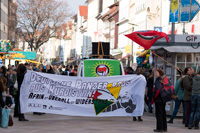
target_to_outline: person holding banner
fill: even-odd
[[[166,103],[163,100],[161,96],[161,94],[159,90],[162,89],[163,85],[161,84],[163,84],[161,80],[164,75],[164,72],[161,70],[157,70],[156,73],[156,77],[155,86],[153,94],[154,102],[155,102],[156,114],[156,121],[157,119],[156,129],[154,129],[154,132],[167,132],[167,125],[166,114],[165,107]]]
[[[16,98],[16,102],[14,114],[14,117],[19,117],[19,119],[17,120],[22,121],[27,121],[29,120],[25,119],[24,114],[21,113],[20,104],[20,90],[24,77],[26,72],[26,68],[24,64],[19,64],[17,71],[17,76],[18,90]]]

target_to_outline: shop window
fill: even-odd
[[[186,55],[181,54],[177,55],[177,62],[185,62],[185,56]]]
[[[187,54],[186,57],[186,62],[194,62],[194,54]]]

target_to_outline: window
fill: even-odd
[[[194,65],[197,66],[199,62],[199,60],[200,54],[177,54],[176,58],[177,56],[177,65],[176,66],[182,70],[183,72],[186,67],[190,67]],[[180,75],[179,74],[177,70],[176,76],[177,75],[176,79],[178,80]]]
[[[141,11],[145,10],[146,6],[145,3],[142,4],[136,7],[136,13],[140,13]]]

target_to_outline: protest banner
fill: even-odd
[[[36,72],[32,71],[27,71],[22,84],[20,91],[20,97],[21,111],[22,113],[31,112],[41,112],[57,114],[76,116],[138,116],[142,116],[144,108],[144,95],[145,91],[146,83],[145,77],[141,75],[125,75],[121,76],[99,77],[76,77],[56,75]]]

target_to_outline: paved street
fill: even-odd
[[[0,128],[0,133],[133,133],[131,132],[140,133],[153,133],[153,129],[155,128],[156,122],[155,117],[149,113],[145,113],[143,117],[142,117],[144,121],[142,122],[133,122],[131,117],[106,117],[102,118],[84,117],[78,117],[66,116],[58,115],[46,114],[41,116],[29,114],[26,114],[26,118],[27,118],[31,121],[27,122],[18,122],[16,118],[14,118],[14,126],[7,129],[4,129]],[[200,130],[189,130],[182,125],[181,123],[181,119],[176,119],[174,123],[176,124],[168,124],[168,132],[171,133],[199,133],[200,131]]]

